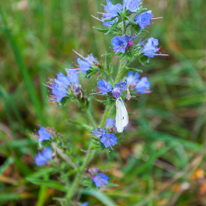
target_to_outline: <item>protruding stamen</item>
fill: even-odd
[[[98,18],[92,15],[91,16],[97,20],[102,22],[101,19]]]
[[[164,18],[162,17],[154,17],[156,18],[151,18],[154,20]]]
[[[84,57],[77,52],[73,49],[73,52],[77,54],[77,55],[83,59],[85,59],[85,57]]]

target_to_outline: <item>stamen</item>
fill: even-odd
[[[164,18],[162,17],[156,17],[151,19],[155,19],[153,20]]]
[[[97,20],[102,22],[102,20],[92,15],[91,16]]]

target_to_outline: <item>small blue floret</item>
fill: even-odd
[[[103,95],[104,94],[105,94],[111,91],[112,91],[113,88],[111,84],[110,84],[104,80],[101,80],[97,82],[97,85],[100,87],[97,87]]]
[[[110,133],[108,134],[104,134],[100,140],[101,144],[102,142],[107,149],[109,147],[112,148],[110,147],[117,144],[117,138],[114,134]]]
[[[45,140],[48,140],[52,138],[51,134],[46,130],[43,128],[45,127],[39,126],[40,128],[40,130],[38,130],[39,137],[38,141],[41,142]]]
[[[143,29],[151,24],[151,19],[153,18],[153,14],[151,13],[152,11],[150,10],[148,11],[143,13],[135,17],[135,22]]]
[[[153,38],[154,37],[150,37],[147,42],[143,48],[142,52],[140,52],[147,56],[153,58],[155,54],[158,50],[158,40]]]
[[[100,187],[101,186],[110,183],[108,181],[109,177],[103,173],[100,173],[96,175],[93,180],[95,183],[96,187]]]
[[[135,89],[137,93],[141,94],[145,94],[146,92],[150,87],[150,83],[147,78],[148,77],[142,77],[141,79],[136,85]]]
[[[140,5],[141,1],[142,0],[124,0],[125,8],[131,12],[136,12]]]
[[[35,161],[38,167],[39,166],[44,165],[48,162],[46,161],[52,160],[52,153],[53,153],[51,148],[50,147],[46,147],[42,152],[43,153],[39,152],[38,153],[36,157],[35,156]]]

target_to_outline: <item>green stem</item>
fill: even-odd
[[[86,167],[89,162],[93,157],[96,151],[94,149],[91,153],[90,149],[92,148],[92,138],[90,141],[90,144],[87,151],[87,154],[80,169],[79,170],[71,187],[66,195],[67,202],[68,201],[70,201],[74,193],[76,188],[78,185],[81,179],[82,175],[85,170]],[[86,113],[93,127],[96,128],[96,124],[92,116],[90,111],[87,108]]]
[[[81,179],[83,173],[88,164],[94,156],[96,152],[95,150],[91,151],[90,150],[92,147],[92,140],[91,138],[90,144],[88,149],[87,154],[81,167],[77,175],[76,176],[74,181],[71,187],[66,196],[67,201],[70,201]],[[124,59],[123,57],[120,61],[120,63],[118,73],[115,82],[115,84],[119,82],[121,78],[124,68]],[[109,104],[106,108],[100,124],[99,126],[102,128],[105,124],[107,118],[109,114],[110,110],[112,106],[110,105]],[[89,110],[86,111],[86,112],[90,120],[93,127],[96,128],[96,125],[91,114]],[[123,26],[122,31],[123,35],[126,33],[125,28],[125,20],[123,20]]]
[[[86,113],[93,127],[96,128],[96,124],[92,116],[90,111],[89,111],[87,108]]]
[[[122,74],[124,69],[124,59],[123,57],[120,61],[120,64],[117,76],[115,82],[115,84],[119,82],[121,79]]]
[[[79,183],[81,179],[83,173],[86,167],[89,162],[93,157],[96,151],[94,149],[91,153],[89,150],[91,149],[92,145],[92,141],[91,139],[90,144],[88,150],[88,152],[80,169],[77,175],[76,176],[74,181],[71,187],[66,196],[67,201],[70,201],[75,191],[75,190]]]

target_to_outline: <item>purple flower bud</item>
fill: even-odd
[[[38,135],[39,138],[38,141],[41,142],[45,140],[48,140],[52,138],[51,134],[46,130],[43,128],[45,127],[39,126],[40,128],[40,130],[38,130],[39,137]]]
[[[153,18],[153,14],[151,13],[152,11],[150,10],[148,11],[143,13],[135,17],[135,22],[143,29],[151,24],[151,19]]]
[[[107,0],[107,4],[104,8],[107,13],[99,13],[102,14],[102,22],[104,23],[103,25],[108,27],[112,26],[115,22],[117,22],[119,18],[118,19],[118,15],[119,11],[123,11],[121,10],[123,9],[121,4],[117,3],[119,4],[114,5],[110,2],[112,1]],[[110,21],[104,21],[107,20],[111,20],[109,19],[113,18],[116,17],[114,20]]]
[[[103,136],[106,132],[105,130],[100,128],[99,126],[97,129],[98,130],[94,130],[92,131],[93,135],[99,138]]]
[[[124,0],[124,2],[126,9],[132,12],[136,12],[139,6],[140,6],[141,0]]]
[[[93,180],[95,183],[96,187],[100,187],[101,186],[110,183],[108,181],[109,177],[103,173],[100,173],[96,175]]]
[[[116,98],[120,96],[121,95],[121,91],[120,88],[115,87],[112,91],[114,99],[115,98]]]
[[[101,144],[102,142],[107,149],[109,147],[112,148],[110,147],[117,144],[117,138],[114,134],[110,133],[108,134],[104,134],[100,140]]]
[[[118,36],[117,36],[113,38],[112,40],[112,44],[114,47],[113,49],[117,54],[118,52],[125,53],[126,48],[127,46],[127,42],[124,37]]]
[[[100,91],[100,93],[105,94],[111,91],[113,90],[111,89],[113,89],[111,84],[110,84],[104,80],[101,80],[97,82],[97,83],[99,87],[97,87]]]
[[[48,162],[46,161],[52,160],[52,153],[53,153],[51,148],[50,147],[46,147],[42,152],[43,153],[39,152],[38,153],[36,157],[35,156],[35,161],[38,167],[39,166],[44,165]]]
[[[157,45],[158,47],[158,40],[153,38],[154,37],[150,37],[147,42],[143,48],[142,52],[140,52],[147,56],[153,58],[155,54],[158,50]]]
[[[131,71],[128,72],[128,77],[126,79],[128,87],[129,86],[133,84],[134,85],[138,84],[136,83],[140,81],[139,80],[140,75],[137,73],[136,72],[133,76],[133,72]]]
[[[142,77],[141,79],[137,84],[135,90],[136,88],[137,93],[144,94],[146,93],[146,89],[147,91],[150,87],[150,83],[147,79],[147,77]]]

